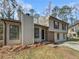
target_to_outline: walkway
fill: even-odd
[[[69,41],[70,42],[66,42],[60,45],[66,46],[75,50],[79,51],[79,42]]]
[[[58,45],[50,44],[48,44],[48,46],[53,47],[62,46],[66,46],[75,50],[79,51],[79,42],[69,41],[70,42],[66,42]]]

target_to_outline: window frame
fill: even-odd
[[[19,25],[13,25],[11,24],[9,25],[9,40],[19,40],[19,35],[21,34],[19,32],[20,31],[20,28]],[[15,28],[14,31],[12,32],[13,29],[11,28],[12,27],[16,28],[17,27],[17,31],[16,30]],[[14,35],[17,32],[17,34],[16,35]],[[15,32],[13,33],[13,32]],[[12,36],[13,35],[13,37]],[[17,36],[16,35],[17,35]]]
[[[0,28],[2,31],[1,33],[0,31],[1,37],[0,35],[0,40],[3,40],[4,31],[3,27],[4,27],[3,23],[0,23],[1,26],[2,24],[2,29]]]
[[[54,22],[54,29],[59,29],[59,22],[55,21]]]
[[[66,24],[62,23],[62,30],[66,30]]]
[[[34,30],[34,38],[39,38],[40,37],[39,34],[39,28],[35,27]]]

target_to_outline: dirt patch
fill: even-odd
[[[0,51],[1,53],[6,51],[10,52],[14,52],[19,51],[30,48],[34,48],[44,45],[40,43],[37,44],[27,45],[14,45],[2,46],[4,47],[0,48]]]
[[[18,53],[19,54],[20,51],[26,50],[32,48],[36,48],[42,46],[42,44],[38,43],[39,44],[26,45],[12,45],[4,46],[0,48],[0,59],[7,59],[5,58],[10,59],[15,59],[15,57]]]
[[[79,53],[78,52],[66,47],[60,46],[62,47],[56,47],[58,46],[52,47],[51,47],[47,45],[42,44],[38,43],[40,44],[27,45],[29,46],[25,45],[21,45],[9,46],[5,46],[1,48],[0,53],[0,59],[79,59],[79,55],[78,57]]]

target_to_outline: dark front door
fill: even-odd
[[[42,28],[41,33],[41,37],[44,41],[45,37],[43,36],[45,36],[44,31]]]

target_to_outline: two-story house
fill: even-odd
[[[44,25],[47,25],[43,23],[45,22],[41,23],[41,21],[39,23],[35,21],[34,20],[32,16],[24,15],[22,19],[23,20],[19,20],[5,19],[0,19],[0,44],[3,45],[7,45],[20,44],[27,44],[25,45],[30,44],[32,44],[38,42],[47,41],[47,37],[48,29],[49,27]],[[43,18],[39,18],[39,20],[44,20],[43,19]]]
[[[60,42],[66,41],[67,39],[67,35],[68,23],[65,22],[54,17],[50,16],[49,19],[49,25],[48,38],[49,41],[57,43]]]
[[[75,24],[71,26],[69,26],[68,31],[68,37],[71,38],[75,38],[79,37],[79,35],[77,34],[79,31],[79,21],[75,22]]]
[[[35,21],[34,23],[34,20],[32,16],[23,15],[22,20],[18,20],[4,19],[0,19],[0,44],[6,45],[15,44],[27,44],[25,45],[30,44],[32,44],[36,42],[48,41],[57,43],[60,42],[66,41],[67,37],[66,38],[67,35],[68,23],[65,22],[51,16],[47,17],[43,17],[39,18],[39,22],[37,21],[38,22]]]

